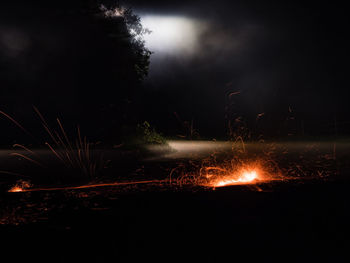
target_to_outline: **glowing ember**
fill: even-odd
[[[15,185],[7,192],[20,192],[25,191],[25,190],[30,188],[32,185],[31,186],[30,182],[22,180],[18,180],[20,181],[17,181],[16,185]]]
[[[16,186],[12,187],[9,191],[10,192],[22,192],[23,190],[21,187]]]
[[[243,172],[243,174],[241,176],[236,179],[224,179],[219,181],[214,184],[214,186],[218,187],[223,186],[235,184],[246,183],[250,183],[258,179],[258,175],[256,171],[250,171],[248,172]]]

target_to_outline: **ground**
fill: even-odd
[[[303,143],[304,147],[293,145],[280,147],[289,150],[289,157],[298,156],[293,164],[310,167],[302,171],[318,170],[319,163],[314,155],[325,157],[321,161],[328,170],[327,176],[314,176],[283,180],[261,182],[251,185],[237,185],[215,189],[201,186],[182,186],[161,182],[134,185],[106,186],[90,188],[10,193],[3,191],[1,195],[1,218],[0,233],[4,243],[1,248],[2,255],[10,255],[14,262],[32,259],[45,262],[131,262],[150,261],[177,262],[182,261],[205,262],[241,261],[294,262],[344,262],[348,259],[350,203],[346,144],[337,145],[336,162],[328,156],[334,154],[334,145],[330,143],[309,144]],[[207,144],[199,144],[191,150],[186,143],[172,153],[159,151],[151,157],[136,160],[146,180],[152,177],[159,179],[180,162],[204,158],[213,148]],[[219,148],[224,151],[225,145],[215,143],[215,150]],[[252,147],[247,144],[247,151],[253,153]],[[132,164],[131,160],[124,162],[125,167]],[[312,150],[305,155],[305,147]],[[278,154],[282,155],[281,151],[275,150]]]

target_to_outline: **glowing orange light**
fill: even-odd
[[[220,180],[215,183],[214,184],[215,187],[219,187],[229,185],[235,184],[239,184],[250,183],[258,179],[258,173],[255,171],[248,171],[244,172],[236,179],[229,178]]]
[[[25,189],[29,189],[31,186],[30,182],[22,180],[19,180],[13,187],[8,190],[8,192],[22,192],[27,190]]]
[[[21,192],[24,190],[20,187],[16,186],[12,187],[8,192]]]

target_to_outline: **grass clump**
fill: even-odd
[[[146,121],[145,120],[142,124],[138,124],[137,127],[137,136],[141,143],[146,144],[166,144],[166,140],[162,134],[157,132],[154,127],[151,127],[150,123]]]

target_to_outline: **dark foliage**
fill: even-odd
[[[60,116],[65,124],[68,131],[80,124],[84,132],[94,139],[108,140],[107,137],[116,136],[119,125],[129,119],[127,107],[148,71],[150,52],[145,47],[142,36],[149,32],[140,24],[140,18],[129,8],[124,9],[118,4],[112,5],[103,1],[67,1],[63,0],[53,6],[41,1],[32,3],[8,3],[0,13],[2,20],[0,31],[0,42],[1,50],[0,55],[1,109],[15,116],[22,124],[35,129],[34,124],[35,120],[31,110],[32,105],[37,106],[49,120]],[[2,144],[11,142],[15,139],[10,131],[14,127],[6,127],[7,123],[1,120],[1,127],[8,138],[2,138]],[[115,15],[116,10],[120,10],[122,15]]]

